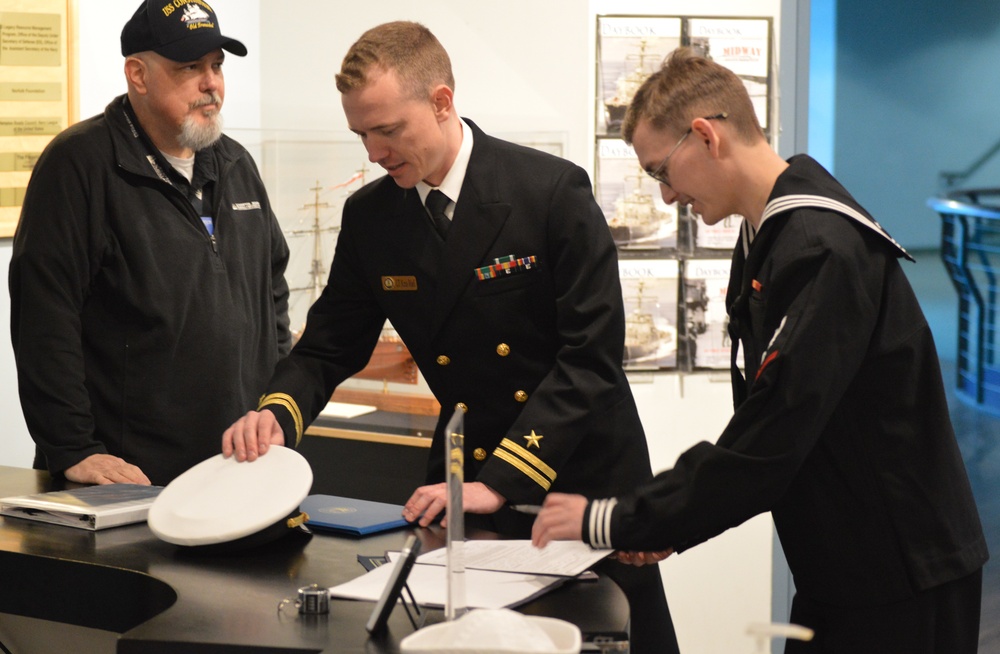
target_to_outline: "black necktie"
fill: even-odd
[[[430,191],[425,200],[425,205],[430,213],[433,225],[440,236],[443,240],[447,238],[447,234],[451,224],[451,222],[445,213],[445,209],[448,205],[450,201],[448,197],[440,191],[435,189]]]

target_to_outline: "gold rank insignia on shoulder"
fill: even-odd
[[[478,268],[474,271],[477,278],[482,281],[531,270],[537,268],[537,261],[535,255],[525,257],[517,258],[512,254],[507,256],[494,259],[494,264]]]
[[[382,287],[384,291],[418,291],[417,281],[415,276],[382,276],[381,281]]]

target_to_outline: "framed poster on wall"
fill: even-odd
[[[75,119],[76,78],[73,53],[74,41],[73,0],[0,0],[0,237],[11,237],[16,227],[25,190],[32,169],[40,154],[49,141]]]
[[[597,89],[596,134],[601,135],[618,136],[625,112],[635,93],[647,77],[659,68],[665,56],[681,44],[682,23],[680,18],[655,16],[598,16],[597,71]]]
[[[684,326],[683,332],[684,344],[682,348],[685,352],[691,369],[726,369],[730,367],[731,343],[728,331],[728,316],[725,305],[731,263],[729,259],[689,259],[684,262],[683,304]]]
[[[625,348],[623,365],[626,370],[656,370],[675,369],[678,364],[678,290],[679,270],[678,261],[670,259],[646,259],[642,260],[620,260],[619,265],[625,311]]]
[[[696,53],[712,60],[734,72],[743,82],[754,105],[761,127],[768,133],[770,108],[769,95],[770,75],[770,19],[732,18],[725,19],[711,18],[690,18],[685,25],[686,41]]]
[[[678,207],[674,204],[668,205],[663,202],[657,183],[642,170],[632,146],[617,138],[607,138],[598,140],[596,175],[597,183],[595,196],[606,218],[619,251],[644,251],[676,248],[677,244],[678,220]]]

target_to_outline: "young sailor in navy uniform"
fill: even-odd
[[[260,407],[225,432],[222,451],[251,459],[272,444],[295,445],[338,384],[365,366],[387,317],[408,348],[443,409],[433,441],[426,486],[417,489],[406,505],[403,517],[427,526],[445,509],[443,430],[457,405],[465,409],[464,509],[503,535],[528,538],[534,516],[513,511],[510,505],[540,505],[550,489],[604,496],[623,492],[652,477],[645,437],[623,369],[624,311],[615,244],[583,170],[567,161],[490,137],[454,111],[454,83],[447,52],[421,24],[401,22],[374,27],[350,48],[337,79],[349,127],[360,136],[372,160],[389,173],[355,193],[346,202],[328,286],[309,312],[305,331],[290,356],[279,364]],[[601,569],[621,585],[630,599],[632,652],[677,652],[677,646],[658,571],[608,562]]]
[[[639,564],[694,546],[762,512],[771,511],[797,588],[790,620],[816,630],[812,643],[788,642],[785,652],[960,653],[977,651],[982,567],[989,555],[950,419],[932,335],[898,261],[910,258],[828,172],[806,155],[783,161],[767,144],[741,80],[723,67],[680,49],[642,86],[628,112],[623,134],[634,145],[640,164],[660,182],[664,200],[692,207],[709,226],[734,213],[745,217],[742,237],[735,250],[727,299],[733,348],[734,416],[716,443],[701,442],[680,456],[675,466],[634,491],[609,497],[549,494],[534,527],[533,540],[540,546],[554,539],[582,539],[596,546],[649,551],[632,557]]]

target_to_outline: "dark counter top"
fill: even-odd
[[[399,606],[390,618],[388,634],[370,639],[364,627],[374,603],[332,599],[329,616],[301,616],[293,610],[277,611],[282,598],[295,598],[297,588],[314,583],[327,587],[342,583],[364,573],[356,554],[379,555],[388,549],[398,549],[408,533],[417,533],[425,551],[444,545],[440,529],[404,530],[358,539],[319,534],[308,536],[294,533],[248,551],[224,554],[197,553],[157,540],[144,523],[94,532],[13,518],[0,518],[0,567],[4,578],[0,588],[0,612],[119,632],[118,653],[233,652],[251,650],[260,654],[286,652],[353,652],[375,654],[399,652],[398,642],[414,630]],[[602,577],[595,581],[573,581],[518,609],[526,614],[551,616],[574,622],[586,635],[624,632],[629,613],[624,595],[612,581]],[[64,488],[43,472],[0,466],[0,497]],[[427,623],[442,621],[441,612],[431,610]],[[476,537],[493,537],[482,531]]]

